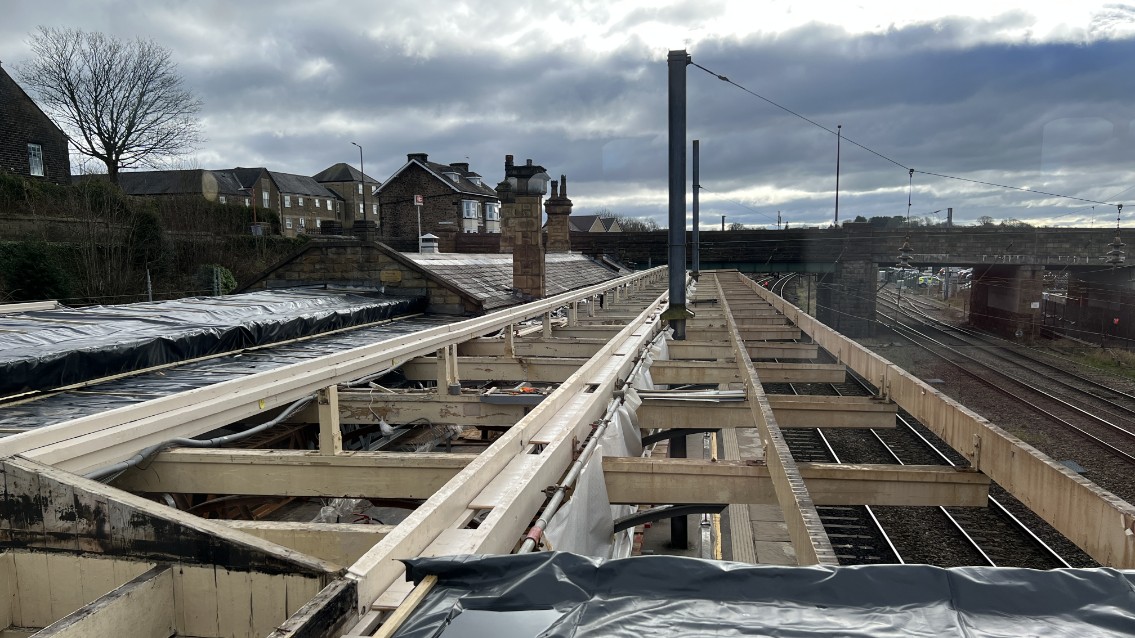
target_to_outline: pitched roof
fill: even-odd
[[[568,222],[572,230],[575,230],[581,232],[588,232],[594,224],[596,219],[598,219],[598,215],[573,215],[568,215]]]
[[[403,253],[403,255],[439,279],[451,283],[480,302],[485,310],[489,310],[521,302],[521,298],[513,292],[513,278],[512,254]],[[574,253],[547,253],[545,257],[546,295],[550,296],[609,280],[618,277],[619,273],[582,254]]]
[[[201,169],[184,170],[132,171],[119,173],[119,185],[126,194],[140,196],[167,195],[203,195],[205,174],[210,174],[216,179],[219,195],[243,195],[240,184],[229,171],[209,171]],[[90,176],[89,178],[105,178],[105,176]]]
[[[382,191],[385,186],[396,180],[399,175],[409,167],[416,164],[457,192],[485,197],[498,198],[495,190],[481,182],[481,176],[477,173],[458,166],[442,164],[421,159],[426,154],[414,154],[418,156],[411,158],[378,188],[378,192]],[[456,179],[450,178],[447,174],[456,175]]]
[[[337,195],[309,176],[299,175],[269,171],[270,176],[276,184],[277,188],[281,193],[333,198]]]
[[[359,182],[360,171],[346,163],[340,162],[327,168],[313,176],[316,181],[321,183],[344,182]],[[378,180],[376,180],[368,175],[363,174],[367,183],[379,184]]]

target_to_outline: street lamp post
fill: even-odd
[[[366,195],[365,191],[366,187],[365,182],[365,177],[363,157],[363,147],[355,142],[350,142],[357,147],[358,147],[360,156],[360,193],[362,196],[362,219],[365,223],[366,217]]]

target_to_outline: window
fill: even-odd
[[[360,183],[357,186],[357,194],[362,194],[363,192],[363,185],[364,184]]]
[[[365,211],[364,204],[360,202],[359,205],[359,213],[361,214],[365,214]]]
[[[378,213],[378,204],[376,203],[372,203],[372,207],[371,211],[373,216],[377,219]]]
[[[290,218],[285,218],[285,227],[290,230],[293,226],[292,218],[288,217]]]
[[[298,201],[297,203],[299,207],[303,207],[304,205],[304,198],[301,196],[298,197]]]
[[[306,226],[306,218],[299,218],[299,228],[303,230]]]
[[[473,200],[462,200],[463,214],[463,218],[468,219],[479,219],[480,215],[480,202]]]
[[[327,202],[327,208],[328,210],[332,210],[333,208],[333,201],[330,199],[328,199]]]
[[[314,199],[315,205],[317,209],[321,208],[322,201],[317,198]]]
[[[284,198],[284,206],[287,207],[291,207],[291,199],[290,195],[285,195]]]
[[[35,176],[44,176],[44,172],[42,146],[38,144],[28,144],[29,170],[30,175]]]
[[[321,220],[320,218],[316,218],[315,223],[316,229],[321,228]]]
[[[220,194],[219,199],[219,203],[221,204],[225,204],[227,203],[226,196]]]
[[[265,209],[270,207],[270,194],[266,189],[262,191],[262,205]]]
[[[499,204],[495,203],[484,203],[485,215],[485,219],[493,221],[499,220]]]
[[[249,197],[245,197],[244,199],[244,203],[245,207],[250,207],[250,199]]]

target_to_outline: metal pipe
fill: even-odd
[[[692,234],[691,238],[692,246],[692,265],[693,275],[696,280],[700,275],[700,236],[699,232],[700,222],[699,196],[700,186],[700,140],[694,139],[692,149],[693,156],[692,161]]]
[[[616,390],[616,396],[609,403],[605,412],[578,458],[572,463],[567,474],[554,492],[540,517],[533,524],[526,535],[522,544],[515,553],[521,554],[528,553],[534,550],[552,517],[556,514],[566,498],[566,492],[573,485],[592,456],[613,417],[616,410],[625,400],[625,390]],[[641,371],[644,359],[640,356],[639,360],[632,369],[622,387],[627,388]],[[665,338],[662,334],[657,338]]]
[[[686,163],[685,148],[686,126],[686,66],[692,61],[685,50],[673,50],[668,53],[668,60],[669,192],[669,248],[668,255],[669,277],[669,306],[662,318],[669,321],[674,331],[674,340],[685,340],[685,324],[687,316],[685,286],[686,282],[685,225],[685,169]]]

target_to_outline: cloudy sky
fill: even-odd
[[[567,173],[576,212],[652,217],[664,225],[667,205],[667,50],[687,49],[696,63],[833,131],[841,124],[840,218],[902,215],[943,221],[948,206],[963,224],[984,216],[1053,225],[1113,226],[1117,207],[977,184],[930,173],[1025,188],[1113,204],[1129,201],[1124,226],[1135,207],[1135,5],[1087,2],[1008,3],[992,0],[941,3],[881,2],[559,0],[547,3],[434,0],[221,2],[208,0],[43,0],[39,2],[6,1],[0,28],[0,60],[10,72],[29,57],[28,37],[37,26],[71,27],[154,40],[171,50],[189,87],[203,100],[204,145],[181,165],[215,168],[264,165],[274,170],[311,175],[340,160],[358,164],[357,142],[364,147],[367,173],[382,181],[405,162],[406,153],[423,152],[441,163],[467,161],[493,185],[502,178],[504,155],[531,158],[555,176]],[[775,229],[777,214],[794,227],[830,223],[834,213],[836,136],[692,65],[688,70],[688,140],[701,140],[702,221],[707,228],[726,220]]]

